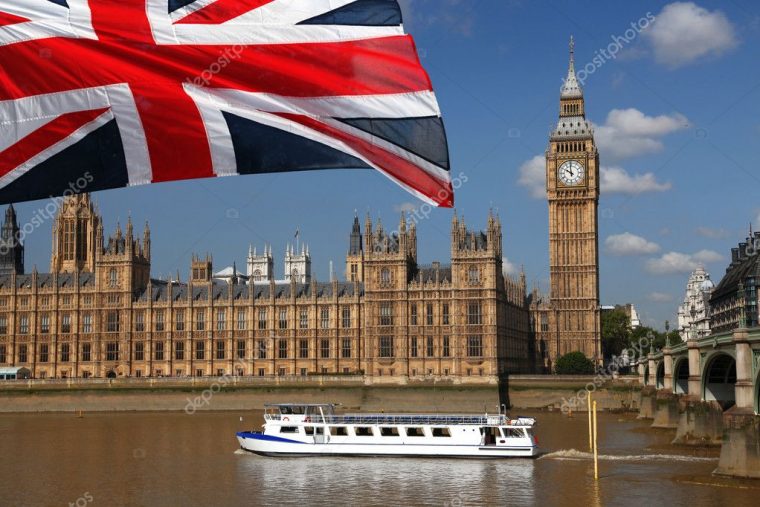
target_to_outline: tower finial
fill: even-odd
[[[574,49],[575,45],[574,40],[574,38],[571,34],[570,39],[569,45],[570,61],[570,65],[574,67]]]

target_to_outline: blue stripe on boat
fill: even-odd
[[[267,435],[261,433],[247,432],[238,432],[236,435],[239,437],[249,439],[261,440],[292,443],[302,444],[303,442],[285,438],[275,436]]]

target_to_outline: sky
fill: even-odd
[[[690,272],[703,263],[717,284],[730,260],[730,249],[745,237],[751,222],[760,228],[760,201],[757,197],[760,156],[760,3],[749,0],[682,2],[523,1],[515,0],[401,0],[406,28],[415,38],[420,56],[433,81],[446,125],[454,176],[463,173],[467,181],[456,191],[456,209],[471,228],[485,228],[489,207],[498,213],[503,223],[505,268],[514,274],[523,266],[529,282],[548,290],[548,210],[544,190],[544,155],[550,129],[558,117],[559,89],[567,72],[569,36],[574,35],[576,66],[583,83],[587,116],[594,123],[602,170],[602,190],[599,208],[601,301],[603,305],[635,303],[645,324],[661,328],[674,320]],[[213,253],[215,271],[235,263],[243,269],[249,245],[272,244],[277,277],[282,277],[284,250],[296,232],[309,244],[316,278],[328,280],[330,260],[342,276],[353,215],[380,217],[387,229],[397,226],[401,211],[427,211],[420,202],[374,170],[334,170],[186,181],[94,193],[108,232],[131,216],[139,232],[147,219],[152,231],[152,276],[163,277],[177,273],[186,281],[192,253]],[[418,255],[420,263],[449,262],[451,209],[434,209],[418,222]],[[50,220],[25,237],[27,270],[50,268]],[[44,201],[18,204],[19,222],[27,222]]]

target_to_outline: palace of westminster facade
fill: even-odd
[[[504,275],[501,222],[489,212],[485,231],[471,231],[455,214],[451,224],[451,264],[418,265],[416,224],[402,217],[397,230],[389,233],[368,217],[363,228],[355,216],[346,257],[346,281],[317,282],[312,276],[308,249],[286,249],[284,281],[275,280],[271,246],[261,255],[249,250],[246,276],[231,268],[214,275],[211,258],[193,257],[188,281],[151,279],[151,237],[147,223],[139,240],[131,223],[105,239],[101,218],[87,193],[66,197],[54,221],[50,272],[24,274],[23,253],[15,211],[8,207],[0,238],[0,366],[27,367],[34,377],[177,377],[222,375],[275,376],[322,374],[363,374],[375,382],[432,377],[471,382],[494,382],[505,373],[550,372],[558,356],[578,349],[597,363],[601,363],[598,246],[599,157],[590,123],[586,119],[583,93],[575,74],[571,38],[570,67],[560,94],[560,115],[546,151],[546,185],[549,214],[550,295],[527,290],[524,273],[516,280]]]
[[[501,221],[489,214],[486,231],[471,232],[456,216],[452,224],[451,265],[418,266],[416,225],[403,219],[392,234],[367,219],[362,232],[359,218],[354,219],[346,262],[347,281],[317,282],[311,275],[308,251],[289,248],[285,260],[286,280],[274,280],[271,248],[258,256],[249,251],[247,276],[233,270],[214,275],[211,258],[193,257],[188,281],[151,279],[151,237],[147,222],[139,239],[130,221],[106,239],[102,220],[88,193],[66,197],[54,221],[50,273],[23,273],[23,246],[16,241],[18,226],[14,208],[7,208],[0,245],[0,366],[29,367],[34,378],[101,377],[175,377],[223,375],[272,376],[327,374],[363,374],[379,382],[433,375],[489,383],[505,372],[532,372],[536,366],[524,274],[516,281],[502,274]]]

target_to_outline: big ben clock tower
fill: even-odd
[[[594,140],[592,127],[585,117],[583,93],[574,72],[574,42],[571,36],[569,71],[561,89],[559,120],[551,135],[546,155],[546,180],[549,211],[550,294],[551,310],[549,320],[551,337],[547,347],[553,364],[559,356],[572,351],[580,351],[595,362],[601,362],[598,249],[598,202],[600,190],[599,171],[599,156]]]

